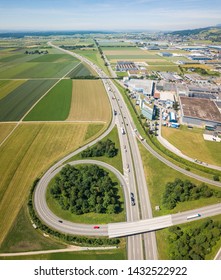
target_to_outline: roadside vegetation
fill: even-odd
[[[162,202],[163,206],[167,209],[171,209],[175,208],[178,203],[186,201],[190,201],[197,200],[201,198],[208,198],[214,196],[220,198],[221,198],[221,191],[213,190],[215,189],[209,189],[207,185],[202,183],[200,186],[197,186],[188,180],[184,181],[177,179],[176,178],[174,182],[168,182],[166,185],[165,190],[162,197]]]
[[[112,131],[104,138],[102,139],[102,143],[105,143],[108,139],[113,143],[116,150],[118,151],[114,157],[109,157],[106,155],[89,157],[89,159],[97,160],[105,162],[111,165],[121,172],[123,174],[122,156],[121,152],[119,139],[117,127],[114,127]],[[79,154],[67,161],[70,162],[76,160],[81,160],[82,158],[82,154]],[[98,144],[96,144],[91,147],[88,149],[95,151],[100,148],[96,145]]]
[[[176,226],[161,230],[157,232],[157,239],[158,247],[160,248],[159,253],[159,258],[162,260],[210,260],[214,258],[219,249],[221,245],[221,228],[220,215],[214,217],[188,223],[178,226]]]
[[[113,142],[109,139],[105,140],[107,141],[99,141],[96,145],[91,148],[88,148],[81,153],[82,158],[92,157],[96,157],[105,156],[111,158],[117,155],[118,151],[119,150],[115,147],[115,143]]]
[[[173,209],[167,209],[162,203],[162,197],[166,192],[166,186],[168,182],[173,182],[178,178],[184,182],[189,180],[193,186],[201,186],[202,182],[198,181],[187,176],[169,167],[150,154],[143,146],[141,143],[138,143],[143,163],[145,175],[147,182],[153,214],[153,216],[158,216],[175,213],[198,208],[209,205],[221,202],[221,198],[217,197],[214,195],[207,198],[201,197],[199,199],[191,200],[184,201],[177,203]],[[209,190],[213,192],[220,192],[220,188],[208,185]],[[173,191],[172,198],[177,195],[175,191]],[[161,206],[159,211],[155,209],[156,206]],[[183,189],[178,187],[180,191],[180,195]],[[168,200],[171,198],[168,196]]]
[[[4,257],[0,257],[0,259],[5,260],[125,260],[127,259],[126,250],[123,248],[118,249],[106,250],[92,250],[68,252],[58,253],[43,254],[24,256]]]
[[[193,227],[188,230],[183,230],[179,227],[173,227],[169,229],[168,241],[170,244],[169,254],[171,259],[175,260],[179,259],[192,260],[204,260],[207,254],[211,253],[212,249],[220,239],[221,235],[221,222],[214,222],[211,218],[202,223],[199,227]]]

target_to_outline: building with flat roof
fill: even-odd
[[[203,127],[207,125],[215,126],[221,124],[221,114],[215,102],[207,99],[197,98],[186,97],[180,96],[180,100],[181,112],[182,122],[189,125],[194,125],[198,126]]]
[[[133,91],[141,93],[144,95],[149,96],[153,96],[154,94],[155,84],[152,80],[140,79],[132,79],[128,81],[127,84],[130,90]]]
[[[141,103],[141,112],[143,116],[149,120],[153,120],[155,118],[156,112],[156,106],[153,104],[149,104],[144,100],[142,100]]]
[[[138,70],[138,69],[134,62],[128,61],[118,61],[116,67],[116,71],[125,72],[129,70]]]

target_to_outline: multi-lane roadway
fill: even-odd
[[[115,234],[117,236],[129,236],[127,245],[128,255],[128,259],[157,259],[157,250],[155,234],[153,230],[172,225],[177,223],[186,222],[186,213],[179,213],[175,215],[171,215],[158,218],[152,218],[152,212],[142,162],[137,143],[137,135],[135,132],[135,126],[128,109],[120,93],[114,84],[100,68],[85,58],[66,50],[60,48],[49,43],[52,46],[64,52],[76,57],[91,66],[98,74],[102,79],[110,100],[113,111],[112,121],[106,132],[97,139],[64,158],[58,162],[47,171],[40,181],[36,190],[34,198],[35,207],[39,215],[44,221],[48,225],[62,232],[74,234],[99,235],[107,235],[111,237]],[[115,125],[117,125],[119,134],[124,172],[123,176],[111,166],[106,167],[116,174],[124,190],[126,211],[127,215],[127,224],[123,223],[125,232],[119,233],[117,228],[120,227],[122,232],[122,223],[106,225],[99,225],[99,229],[95,230],[93,226],[89,225],[80,225],[61,220],[57,217],[49,210],[45,201],[45,190],[50,179],[58,173],[65,162],[75,155],[103,138],[112,130]],[[146,142],[142,142],[145,146],[152,154],[171,167],[171,163],[156,153]],[[219,210],[215,209],[212,215],[220,213],[221,206],[217,205]],[[181,172],[183,173],[188,171],[182,169]],[[175,164],[173,168],[178,169]],[[88,160],[84,163],[90,163]],[[136,233],[144,233],[142,235]],[[183,218],[178,218],[183,215]],[[77,164],[76,162],[71,164]]]

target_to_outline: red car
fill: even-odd
[[[92,227],[95,229],[99,229],[101,227],[97,226]]]

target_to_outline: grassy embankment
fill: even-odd
[[[195,158],[201,161],[215,165],[221,165],[221,144],[217,142],[209,141],[204,141],[203,134],[204,130],[197,128],[189,129],[185,126],[181,126],[178,130],[165,127],[162,127],[162,136],[166,139],[173,145],[179,149],[182,153],[192,158]]]

